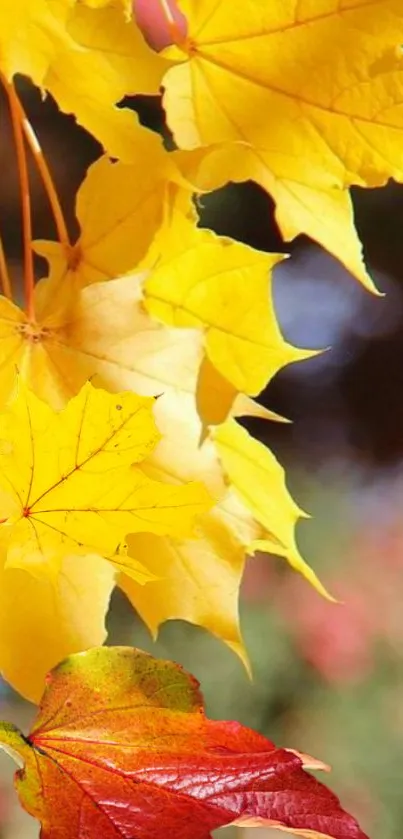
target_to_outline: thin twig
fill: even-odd
[[[23,130],[26,140],[33,155],[45,189],[52,211],[60,244],[67,249],[70,247],[70,240],[64,216],[55,186],[45,157],[36,134],[33,129],[28,119],[20,101],[18,99],[18,107]]]
[[[8,98],[16,151],[21,200],[24,264],[24,276],[25,310],[29,320],[35,321],[34,302],[34,285],[35,287],[33,252],[32,247],[32,224],[30,190],[26,150],[19,101],[13,84],[2,74],[1,79]]]

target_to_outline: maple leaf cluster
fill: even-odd
[[[66,654],[101,641],[108,594],[117,581],[154,634],[163,620],[179,617],[207,627],[247,661],[238,620],[237,594],[246,556],[258,549],[283,556],[323,593],[327,594],[298,551],[294,526],[303,514],[288,494],[282,469],[273,454],[239,425],[236,418],[247,415],[281,420],[254,400],[280,368],[311,354],[285,342],[278,325],[272,299],[272,270],[281,258],[199,228],[194,196],[233,180],[254,179],[275,197],[278,221],[286,239],[305,231],[341,259],[362,282],[371,287],[352,219],[349,185],[374,186],[400,174],[398,81],[400,70],[398,39],[402,13],[395,0],[334,6],[329,0],[303,4],[197,0],[157,4],[79,0],[7,0],[0,40],[0,72],[9,101],[22,177],[27,144],[34,154],[54,211],[59,242],[34,242],[35,251],[48,259],[49,274],[33,287],[29,240],[25,256],[26,311],[13,303],[4,266],[0,316],[1,343],[0,390],[5,410],[1,456],[4,460],[1,542],[3,557],[1,671],[24,695],[38,699],[46,671]],[[101,143],[104,153],[90,168],[77,196],[78,240],[71,242],[44,160],[15,92],[13,81],[18,72],[26,75]],[[123,502],[98,480],[109,443],[93,426],[106,426],[120,390],[158,399],[153,411],[162,439],[149,431],[150,441],[135,475],[127,459],[123,433],[116,431],[116,481],[119,468],[128,471],[121,485],[143,478],[142,488],[129,503],[143,505],[147,487],[159,512],[135,524],[121,509]],[[168,153],[159,136],[140,125],[135,113],[119,104],[126,94],[158,95],[162,87],[166,117],[177,147]],[[159,52],[146,42],[151,14],[159,15],[166,27]],[[73,457],[74,448],[82,449],[81,431],[96,439],[83,468]],[[9,625],[10,608],[21,597],[29,606]],[[105,393],[101,414],[87,382]],[[176,498],[169,515],[160,503],[164,491]],[[195,529],[177,523],[179,516],[188,522],[190,511],[196,516]],[[38,613],[49,615],[38,630]],[[49,641],[55,620],[61,630]],[[343,43],[343,62],[338,61],[339,44]],[[119,515],[119,535],[111,519]]]
[[[140,2],[128,0],[3,0],[0,39],[0,77],[9,105],[20,182],[24,256],[24,309],[16,305],[3,246],[0,238],[0,498],[0,671],[25,697],[38,702],[49,670],[67,656],[105,641],[104,618],[113,586],[121,587],[154,635],[163,621],[180,617],[212,631],[249,665],[238,621],[238,591],[246,557],[258,550],[283,557],[323,594],[329,596],[298,550],[294,529],[303,513],[288,493],[283,469],[271,452],[244,429],[239,417],[283,420],[254,400],[282,367],[313,354],[290,345],[281,334],[273,303],[271,274],[283,256],[264,253],[199,227],[196,197],[233,181],[254,180],[274,197],[278,224],[286,240],[304,232],[328,249],[367,287],[374,290],[354,226],[349,187],[377,187],[392,177],[401,181],[401,3],[396,0],[315,0],[195,0]],[[42,820],[43,836],[71,837],[66,813],[75,810],[77,836],[158,835],[161,806],[177,835],[206,837],[211,829],[230,823],[269,824],[307,836],[362,839],[363,834],[330,793],[303,771],[304,756],[282,750],[239,726],[206,722],[195,685],[178,676],[184,692],[171,717],[170,691],[158,671],[138,693],[134,687],[143,658],[95,652],[106,667],[113,699],[112,675],[131,712],[145,696],[148,714],[129,729],[119,704],[99,705],[97,658],[72,658],[51,676],[40,722],[27,742],[6,728],[1,739],[23,754],[27,767],[18,780],[24,806]],[[71,240],[47,163],[14,87],[17,74],[23,74],[98,141],[103,153],[88,171],[75,199],[79,238]],[[28,156],[33,156],[53,210],[58,241],[33,241]],[[175,148],[171,151],[122,102],[127,95],[161,95]],[[83,706],[101,715],[90,760],[91,721],[70,717],[68,688]],[[48,260],[48,276],[35,279],[33,251]],[[64,790],[70,808],[54,807],[54,789]],[[157,692],[161,700],[154,722],[148,713]],[[100,729],[117,739],[100,746]],[[149,26],[153,14],[162,27],[158,36]],[[166,738],[166,746],[153,750],[158,737]],[[113,796],[107,774],[113,764]],[[112,729],[102,714],[114,714]]]
[[[283,556],[325,596],[325,589],[300,554],[295,537],[296,522],[304,515],[289,495],[283,470],[272,453],[237,423],[242,415],[282,420],[254,400],[283,366],[312,355],[285,342],[278,325],[272,299],[272,272],[282,255],[264,253],[199,227],[194,196],[234,178],[253,176],[244,159],[246,146],[218,134],[191,150],[175,123],[184,101],[176,75],[199,65],[194,26],[203,41],[204,18],[220,29],[227,16],[226,3],[182,8],[188,22],[163,3],[169,36],[182,38],[179,56],[158,52],[147,43],[140,28],[144,7],[137,22],[131,3],[64,0],[7,3],[0,41],[0,73],[10,106],[23,198],[25,309],[12,302],[12,284],[2,261],[0,393],[4,412],[0,415],[1,515],[0,670],[25,697],[38,701],[47,671],[67,655],[105,640],[104,618],[112,588],[119,584],[154,635],[166,619],[181,618],[208,628],[249,664],[238,621],[238,593],[246,556],[258,550]],[[75,199],[80,235],[71,241],[47,164],[13,86],[16,73],[23,73],[97,139],[105,151],[88,171]],[[168,153],[158,135],[143,127],[133,112],[119,104],[126,94],[157,94],[164,85],[168,119],[179,147]],[[34,156],[54,214],[59,241],[31,241],[27,153]],[[34,283],[32,248],[49,262],[49,275]],[[207,104],[197,82],[194,97]],[[226,23],[222,38],[234,38]],[[261,31],[270,28],[262,12]],[[240,21],[240,46],[245,39]]]

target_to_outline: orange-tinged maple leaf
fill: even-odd
[[[180,7],[188,21],[188,36],[181,46],[165,53],[181,63],[165,76],[165,105],[170,126],[181,149],[221,142],[244,142],[249,161],[249,175],[267,189],[276,200],[279,221],[287,237],[303,231],[324,244],[353,270],[368,287],[371,282],[363,266],[345,188],[351,185],[378,186],[391,177],[402,180],[401,139],[403,124],[400,90],[402,63],[400,46],[403,10],[395,0],[379,0],[370,4],[357,1],[341,6],[325,0],[295,5],[278,0],[264,4],[255,0],[222,0],[218,4],[207,0],[182,0]],[[343,61],[339,58],[343,43]],[[227,171],[230,165],[229,147]]]
[[[59,836],[63,839],[114,839],[117,835],[147,839],[208,839],[212,830],[236,822],[288,830],[299,835],[335,839],[367,839],[354,818],[343,810],[336,796],[302,767],[325,768],[320,762],[292,750],[280,749],[260,734],[237,723],[208,720],[197,681],[174,663],[158,660],[131,648],[97,648],[69,658],[50,673],[36,722],[27,738],[8,722],[0,725],[0,745],[24,766],[16,773],[15,783],[22,806],[41,823],[41,839]]]
[[[1,465],[0,488],[3,518],[0,534],[8,542],[6,567],[29,568],[33,574],[58,575],[61,559],[66,555],[96,553],[112,561],[113,565],[146,582],[152,575],[133,558],[126,556],[125,539],[129,532],[150,532],[186,536],[191,534],[195,516],[209,508],[211,501],[203,485],[196,483],[176,488],[150,480],[141,470],[141,462],[157,442],[159,435],[152,416],[152,400],[128,392],[113,396],[87,383],[60,413],[54,411],[19,382],[17,394],[0,417]]]

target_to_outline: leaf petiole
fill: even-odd
[[[35,284],[32,242],[32,227],[31,204],[29,178],[24,135],[18,98],[13,84],[2,74],[1,79],[8,98],[11,119],[15,143],[21,198],[22,224],[24,260],[24,274],[25,308],[29,320],[35,321],[34,302],[34,288]]]
[[[45,157],[43,153],[37,136],[28,119],[24,109],[19,99],[17,97],[17,104],[21,122],[26,141],[33,155],[46,192],[53,215],[60,244],[68,251],[70,248],[70,240],[64,216],[56,189]]]

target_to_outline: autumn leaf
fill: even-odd
[[[127,387],[146,394],[166,392],[167,374],[175,388],[197,393],[197,402],[204,425],[224,421],[230,413],[235,416],[250,414],[278,420],[275,414],[256,405],[242,393],[243,388],[252,393],[258,392],[284,364],[310,356],[311,352],[293,347],[282,338],[276,319],[271,296],[270,268],[280,257],[263,254],[238,243],[195,228],[191,220],[191,186],[183,188],[183,160],[176,170],[165,162],[170,156],[164,151],[165,158],[153,158],[153,166],[144,171],[140,152],[138,166],[115,163],[104,157],[91,167],[78,193],[76,211],[82,234],[68,253],[61,244],[46,242],[35,243],[37,251],[48,259],[51,267],[51,277],[38,285],[35,307],[37,319],[36,347],[29,346],[29,366],[16,361],[15,352],[27,355],[27,333],[19,334],[20,341],[11,360],[26,371],[31,385],[41,397],[52,401],[52,380],[59,378],[58,388],[69,396],[90,376],[102,369],[102,378],[97,380],[106,388]],[[99,284],[92,294],[78,294],[82,286],[112,278],[133,269],[138,263],[144,269],[146,304],[155,318],[180,326],[187,325],[203,330],[207,352],[216,366],[205,364],[196,332],[186,340],[175,330],[154,335],[154,339],[174,344],[183,348],[183,361],[180,366],[155,348],[154,357],[150,351],[151,329],[157,327],[152,319],[145,319],[139,294],[137,312],[133,307],[136,280],[113,280],[120,285],[110,290]],[[185,296],[191,302],[191,290],[177,284],[177,293],[170,282],[173,274],[188,270],[193,259],[204,275],[195,315],[186,309]],[[160,371],[158,389],[146,390],[128,372],[140,369],[145,354]],[[10,329],[15,347],[15,321],[22,318],[5,303],[4,334]],[[221,312],[217,328],[211,323],[223,285],[225,276],[226,316]],[[240,325],[238,312],[247,305],[250,312],[249,319]],[[254,289],[254,305],[250,306],[248,281]],[[172,318],[173,299],[183,299]],[[114,308],[115,318],[109,318],[108,304]],[[116,336],[115,317],[119,320],[119,341]],[[168,294],[165,300],[157,296],[159,292]],[[45,369],[51,361],[51,376]],[[98,206],[107,207],[101,215]],[[134,229],[139,235],[133,240]]]
[[[8,300],[0,297],[0,339],[1,343],[0,392],[3,400],[8,398],[14,387],[16,369],[20,370],[20,376],[37,396],[56,409],[63,408],[68,400],[89,380],[109,391],[132,390],[143,396],[156,396],[169,391],[191,393],[195,392],[198,370],[203,356],[200,333],[195,330],[181,330],[165,327],[152,320],[142,305],[142,275],[133,275],[110,282],[96,283],[79,292],[68,283],[59,287],[51,281],[44,281],[37,286],[36,304],[37,322],[32,325],[24,312]],[[247,403],[244,410],[252,412],[254,406]],[[242,403],[239,399],[237,403],[242,413]]]
[[[145,143],[157,146],[159,138],[153,132],[140,128],[137,117],[131,110],[117,106],[126,95],[142,94],[147,95],[157,94],[164,73],[171,63],[150,49],[146,43],[141,32],[133,18],[128,19],[124,3],[97,4],[98,8],[90,8],[82,2],[76,2],[68,20],[69,41],[66,47],[61,46],[56,52],[43,81],[43,86],[55,99],[60,109],[67,114],[73,114],[78,122],[97,139],[107,153],[126,162],[135,161],[138,132],[142,130]]]
[[[223,467],[228,479],[245,506],[266,531],[266,537],[255,540],[249,547],[249,552],[260,550],[286,557],[291,566],[305,577],[322,595],[331,599],[313,571],[302,558],[295,541],[295,526],[298,520],[305,515],[289,495],[285,482],[284,471],[272,453],[261,443],[250,436],[248,432],[232,419],[216,428],[212,433]]]
[[[155,637],[162,622],[172,619],[182,619],[204,627],[226,643],[240,658],[249,671],[249,663],[239,624],[238,598],[246,557],[246,548],[255,540],[264,538],[264,530],[227,486],[214,443],[208,438],[199,446],[201,427],[194,404],[187,397],[170,395],[159,398],[156,407],[156,417],[162,436],[155,449],[143,464],[144,471],[151,479],[183,486],[196,478],[201,479],[217,503],[197,521],[194,540],[175,539],[147,534],[135,534],[128,538],[130,553],[146,565],[156,578],[147,584],[146,590],[133,579],[122,573],[118,578],[118,583]]]
[[[243,392],[257,396],[279,369],[289,363],[307,357],[312,353],[294,348],[283,339],[276,319],[271,293],[271,269],[284,257],[276,254],[265,254],[228,238],[215,236],[211,231],[197,229],[183,214],[175,213],[168,231],[162,228],[161,235],[164,239],[165,248],[157,241],[157,260],[145,281],[144,290],[147,309],[154,317],[169,325],[203,329],[207,357],[221,375],[239,392]],[[152,265],[154,245],[148,255],[145,264]]]
[[[238,596],[247,550],[253,542],[267,538],[265,528],[257,522],[248,508],[227,488],[225,474],[212,441],[207,440],[200,446],[203,428],[197,413],[195,394],[199,372],[206,370],[202,358],[202,333],[198,330],[168,328],[152,320],[142,305],[142,278],[129,276],[110,282],[94,284],[64,299],[64,309],[52,293],[47,295],[43,286],[38,312],[39,322],[35,336],[22,312],[8,301],[3,301],[3,316],[0,320],[3,351],[10,361],[0,369],[0,387],[3,392],[12,390],[17,365],[30,388],[55,408],[61,408],[74,396],[90,376],[93,383],[111,391],[134,390],[144,396],[161,395],[155,406],[155,414],[162,438],[142,466],[142,472],[152,479],[184,487],[189,481],[203,481],[217,504],[199,519],[193,539],[173,539],[162,536],[138,535],[129,537],[129,553],[158,578],[147,583],[147,591],[131,577],[123,573],[118,581],[154,635],[162,622],[177,617],[204,626],[227,643],[247,665],[247,655],[239,629]],[[225,416],[247,414],[276,419],[269,411],[246,397],[231,390],[229,403],[224,405]],[[291,501],[285,493],[280,467],[271,488],[272,493],[279,491],[288,511]],[[213,377],[209,373],[208,384],[211,403],[222,408],[222,387],[217,400]],[[277,521],[273,515],[270,528],[276,534]]]
[[[130,389],[144,396],[163,395],[157,403],[158,424],[165,437],[141,466],[142,477],[183,492],[188,481],[203,479],[216,505],[199,519],[193,538],[171,530],[129,536],[129,556],[105,553],[121,572],[119,582],[154,635],[163,621],[177,617],[201,624],[226,642],[249,666],[239,626],[238,593],[246,556],[259,541],[285,556],[295,556],[294,519],[288,515],[293,503],[284,487],[281,469],[272,477],[271,492],[280,492],[279,511],[274,511],[269,532],[237,494],[211,440],[199,447],[211,424],[219,424],[231,416],[251,415],[279,419],[238,389],[260,390],[282,365],[309,354],[291,347],[283,339],[277,325],[271,297],[269,268],[279,259],[193,227],[190,221],[192,160],[149,147],[153,166],[144,168],[144,135],[139,131],[136,164],[112,163],[105,155],[89,171],[77,197],[77,215],[82,233],[73,247],[42,242],[40,252],[48,257],[52,275],[38,284],[35,294],[35,322],[8,300],[0,300],[0,331],[3,363],[0,369],[0,391],[5,398],[13,388],[16,368],[31,390],[54,409],[61,409],[89,380],[113,393]],[[203,294],[195,313],[181,304],[178,325],[166,327],[146,312],[142,287],[164,282],[165,272],[186,271],[188,259],[203,268],[201,282]],[[222,319],[220,300],[221,273],[226,278],[229,319],[234,329],[226,347],[228,322]],[[30,568],[39,580],[50,564],[36,550],[29,558]],[[96,544],[84,537],[82,550],[106,553],[101,530]],[[30,529],[32,516],[21,516],[21,505],[17,506],[16,517],[19,528]],[[255,291],[249,322],[239,323],[250,303],[245,284]],[[289,523],[286,542],[276,536],[279,527],[283,536],[283,514]],[[117,277],[140,263],[142,274]],[[150,307],[160,301],[155,293],[147,297]],[[22,562],[14,554],[7,566]],[[216,308],[219,316],[216,324],[210,317]],[[56,545],[51,540],[49,552],[53,558]],[[127,530],[112,547],[126,539]],[[147,578],[148,592],[141,586]],[[203,158],[197,153],[197,167]],[[22,568],[29,563],[25,555]]]
[[[124,545],[127,533],[144,531],[181,536],[190,536],[195,515],[209,508],[210,499],[204,487],[198,484],[175,488],[155,482],[146,477],[139,464],[155,445],[159,435],[152,417],[153,400],[127,393],[113,396],[87,383],[59,414],[42,402],[20,382],[16,395],[0,418],[1,464],[0,490],[4,520],[0,530],[0,537],[7,540],[7,567],[30,569],[32,573],[59,574],[61,559],[66,555],[95,553],[112,561],[117,567],[145,582],[151,574],[133,558],[127,557]]]
[[[2,15],[0,37],[0,72],[10,81],[17,72],[30,76],[38,86],[42,84],[48,68],[63,44],[68,50],[69,40],[65,27],[70,12],[76,0],[28,0],[2,0]]]
[[[124,12],[128,20],[132,17],[132,0],[81,0],[82,3],[89,8],[97,9],[101,9],[105,8],[109,6],[116,7],[120,7]]]
[[[105,618],[108,609],[110,596],[115,585],[115,571],[112,564],[95,555],[79,556],[66,556],[61,560],[59,572],[56,581],[45,575],[33,575],[29,569],[5,568],[7,553],[4,544],[0,548],[0,673],[21,695],[34,702],[39,702],[43,691],[47,672],[69,654],[103,643],[106,639]]]
[[[170,395],[159,398],[156,408],[156,419],[162,434],[161,440],[143,464],[144,471],[151,479],[182,485],[199,477],[217,503],[197,520],[195,531],[196,539],[189,540],[137,534],[129,537],[130,553],[142,562],[148,556],[147,567],[156,576],[144,588],[122,574],[117,581],[156,638],[160,624],[169,619],[180,618],[202,626],[224,641],[240,658],[249,671],[249,661],[240,630],[238,603],[240,585],[247,556],[259,548],[286,557],[290,563],[323,593],[324,589],[297,551],[294,532],[296,522],[301,513],[289,495],[284,482],[284,472],[271,453],[262,446],[262,474],[252,474],[252,479],[264,482],[260,491],[262,502],[267,502],[266,517],[258,507],[252,508],[247,497],[243,497],[239,489],[246,491],[249,465],[245,457],[244,475],[238,483],[238,476],[222,456],[220,445],[215,442],[215,434],[225,433],[226,425],[221,426],[199,445],[202,428],[194,402],[184,395]],[[270,466],[268,471],[265,456]]]
[[[41,839],[59,835],[66,839],[111,839],[119,835],[156,839],[174,836],[183,839],[207,839],[212,830],[235,822],[251,823],[288,830],[300,835],[336,839],[367,839],[354,818],[343,810],[336,796],[304,770],[303,766],[323,768],[321,762],[278,747],[261,735],[235,722],[211,721],[206,717],[197,681],[174,663],[158,660],[131,648],[97,648],[69,658],[50,673],[39,714],[28,738],[7,722],[0,725],[0,745],[24,766],[15,775],[15,783],[22,806],[42,823]]]
[[[35,243],[36,251],[49,261],[55,286],[59,286],[57,294],[67,293],[73,281],[79,288],[92,283],[115,278],[135,269],[146,254],[164,218],[165,206],[170,187],[175,183],[184,183],[181,173],[175,166],[171,157],[163,148],[159,138],[138,125],[132,139],[133,164],[125,164],[119,161],[112,162],[108,157],[103,156],[90,166],[76,197],[76,216],[81,232],[75,244],[67,249],[58,243],[41,241]],[[189,186],[188,195],[189,207],[191,202],[191,190]],[[145,154],[147,158],[147,166],[143,166]]]
[[[224,422],[229,416],[236,417],[249,416],[279,422],[288,422],[288,420],[272,411],[243,393],[238,393],[237,389],[224,377],[205,355],[199,367],[196,390],[196,405],[198,414],[203,426],[202,433],[202,438],[210,425],[218,425]]]
[[[12,389],[17,365],[30,388],[55,408],[60,408],[91,378],[93,383],[110,391],[134,390],[144,396],[163,394],[155,406],[156,417],[162,436],[154,451],[142,464],[142,470],[151,479],[183,486],[189,481],[202,480],[216,502],[214,508],[199,519],[195,533],[196,539],[173,539],[159,535],[130,536],[130,554],[160,579],[147,582],[147,590],[123,573],[118,581],[155,636],[161,622],[177,617],[204,626],[227,643],[247,665],[247,656],[239,629],[238,595],[247,552],[256,541],[264,541],[267,550],[295,560],[295,543],[293,531],[297,517],[293,503],[285,489],[283,473],[279,465],[271,474],[268,493],[278,498],[278,508],[271,503],[264,521],[269,530],[255,518],[256,513],[225,485],[230,478],[219,459],[215,444],[207,439],[200,448],[204,428],[196,411],[209,412],[209,420],[219,422],[227,416],[253,415],[276,419],[268,410],[230,388],[229,401],[225,403],[225,391],[202,359],[201,330],[168,328],[152,320],[142,305],[142,277],[127,276],[112,282],[96,283],[68,296],[63,292],[59,298],[46,283],[42,284],[37,302],[38,324],[34,332],[23,313],[8,301],[3,301],[4,318],[0,322],[4,358],[10,360],[0,368],[0,389]],[[200,406],[198,384],[206,372],[204,393],[209,395],[208,405]],[[307,572],[307,566],[300,560],[299,569]]]
[[[287,237],[303,231],[317,240],[349,266],[368,287],[371,283],[361,259],[346,188],[353,184],[372,187],[382,185],[391,177],[402,180],[401,147],[402,118],[398,83],[402,73],[400,43],[403,12],[393,0],[380,0],[369,5],[358,1],[342,9],[323,0],[295,8],[278,0],[262,6],[254,0],[224,0],[213,5],[210,0],[183,0],[180,6],[188,21],[188,35],[178,47],[167,49],[166,54],[179,63],[165,75],[165,109],[178,146],[187,149],[219,142],[249,144],[249,175],[271,193],[277,203],[278,220]],[[339,45],[343,43],[343,61],[340,61]],[[232,153],[228,147],[228,168]]]
[[[300,182],[274,178],[271,172],[261,165],[256,165],[256,154],[246,143],[236,143],[229,148],[225,143],[211,147],[210,151],[204,148],[197,154],[190,152],[176,152],[176,161],[185,175],[191,179],[197,192],[210,192],[231,181],[240,182],[254,180],[261,184],[272,196],[276,202],[275,217],[285,240],[290,241],[303,232],[311,237],[343,263],[349,272],[361,281],[366,288],[376,293],[376,289],[363,261],[363,250],[355,226],[353,205],[349,191],[337,188],[331,189],[313,187]]]
[[[193,540],[182,540],[143,534],[128,536],[129,551],[155,575],[145,588],[126,574],[120,574],[117,582],[156,640],[161,625],[166,621],[180,619],[201,627],[211,633],[230,648],[239,657],[250,676],[251,670],[248,653],[243,640],[239,618],[239,593],[245,565],[245,546],[253,540],[258,529],[252,518],[232,494],[227,493],[223,500],[203,517]]]

